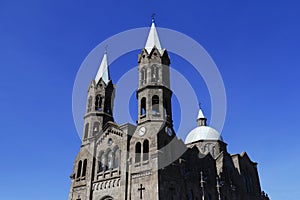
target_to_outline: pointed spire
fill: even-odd
[[[107,57],[107,53],[106,50],[103,57],[99,68],[95,79],[95,81],[97,84],[102,77],[102,79],[106,84],[109,82],[110,78],[108,63]]]
[[[145,50],[146,49],[149,54],[155,45],[157,49],[158,49],[161,54],[162,50],[160,42],[157,31],[155,25],[154,17],[152,17],[152,23],[148,36],[147,41],[145,46]]]
[[[205,118],[205,117],[201,108],[200,107],[198,114],[198,118],[196,119],[200,119]]]
[[[207,120],[203,113],[202,109],[201,108],[200,106],[198,114],[197,121],[198,126],[206,126],[207,124],[207,122],[206,124]]]

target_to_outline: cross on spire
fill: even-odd
[[[140,188],[138,188],[138,190],[140,193],[140,199],[143,199],[142,195],[143,196],[142,192],[143,194],[143,190],[145,190],[145,186],[144,188],[142,184],[140,184]]]
[[[155,15],[157,14],[153,13],[152,12],[151,18],[153,23],[155,20]]]

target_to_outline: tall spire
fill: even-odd
[[[155,45],[157,49],[161,52],[162,50],[160,42],[157,31],[155,26],[155,22],[153,16],[152,19],[152,23],[148,36],[147,41],[145,46],[145,50],[146,49],[149,54]]]
[[[95,79],[95,81],[97,84],[102,77],[102,79],[106,84],[109,82],[110,78],[108,63],[107,58],[107,53],[106,50],[103,57],[99,68]]]

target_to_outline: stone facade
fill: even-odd
[[[144,48],[138,57],[139,85],[137,89],[138,111],[137,125],[127,124],[120,125],[114,122],[113,114],[114,86],[111,80],[105,82],[102,78],[97,82],[93,80],[89,85],[82,144],[75,160],[71,180],[71,186],[68,200],[136,200],[140,199],[153,200],[159,199],[166,200],[198,199],[247,200],[265,200],[270,199],[261,190],[257,168],[257,163],[251,161],[246,153],[232,155],[227,152],[226,143],[221,139],[202,139],[187,143],[177,138],[173,129],[170,82],[169,68],[170,60],[166,49],[159,49],[155,43],[150,53]],[[206,126],[206,118],[198,119],[198,127]]]

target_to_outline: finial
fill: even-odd
[[[152,22],[155,22],[155,15],[157,14],[153,13],[152,12],[151,19],[152,17]]]
[[[199,109],[202,109],[201,102],[199,102],[198,105],[199,105]]]

